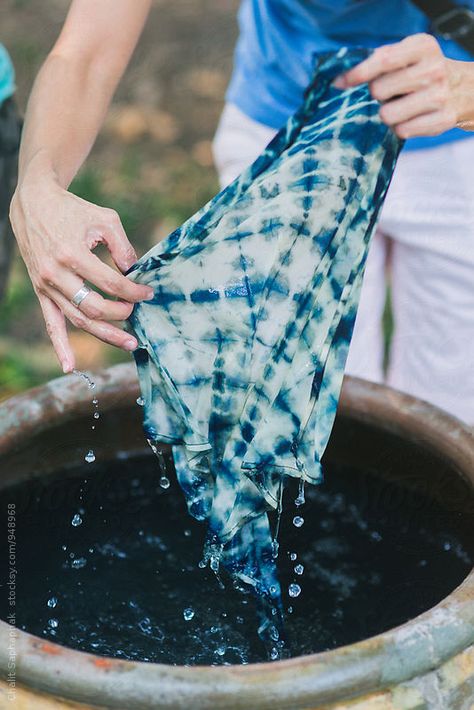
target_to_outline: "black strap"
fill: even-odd
[[[474,56],[474,11],[470,8],[456,3],[449,0],[412,0],[412,3],[418,7],[431,21],[430,31],[446,39],[450,39],[454,41]]]

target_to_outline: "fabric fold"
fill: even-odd
[[[278,507],[286,475],[316,484],[322,479],[321,460],[334,421],[370,240],[402,143],[379,118],[379,106],[365,85],[343,91],[332,86],[333,79],[368,56],[366,49],[346,49],[319,57],[301,109],[293,115],[253,164],[187,221],[138,260],[127,272],[130,279],[154,287],[154,299],[136,304],[127,325],[140,343],[135,356],[144,405],[144,431],[150,441],[171,443],[177,475],[191,514],[209,525],[204,560],[216,571],[219,564],[275,604],[280,598],[268,512]]]

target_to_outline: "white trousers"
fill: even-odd
[[[374,381],[383,382],[435,404],[470,424],[474,424],[474,137],[425,150],[403,151],[398,162],[369,252],[360,303],[345,372]],[[229,183],[258,156],[277,131],[252,119],[229,102],[224,108],[213,142],[213,154],[222,187]],[[382,320],[387,290],[387,280],[390,281],[394,329],[386,373],[383,368],[384,348]]]

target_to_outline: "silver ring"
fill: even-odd
[[[91,291],[86,285],[83,285],[71,299],[71,303],[77,307],[78,307]]]

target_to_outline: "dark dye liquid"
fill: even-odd
[[[143,455],[102,465],[94,463],[43,482],[36,480],[0,492],[1,513],[6,517],[7,505],[15,502],[17,547],[16,624],[23,630],[73,648],[116,658],[172,664],[238,664],[268,660],[266,650],[258,637],[253,595],[239,593],[224,576],[225,589],[221,589],[212,571],[199,568],[205,528],[188,515],[180,488],[169,465],[170,486],[166,491],[158,484],[162,474],[153,455]],[[306,486],[306,504],[295,509],[295,486],[285,494],[279,538],[279,565],[285,605],[286,652],[293,656],[326,650],[361,640],[409,620],[439,602],[463,580],[472,568],[474,553],[472,515],[442,508],[439,503],[360,471],[332,466],[325,468],[325,482],[317,487]],[[7,593],[2,587],[0,617],[8,615]],[[296,582],[302,590],[296,598],[289,597],[288,588]],[[292,522],[295,515],[303,515],[305,524],[297,529]],[[294,571],[296,564],[304,566],[303,575]]]

